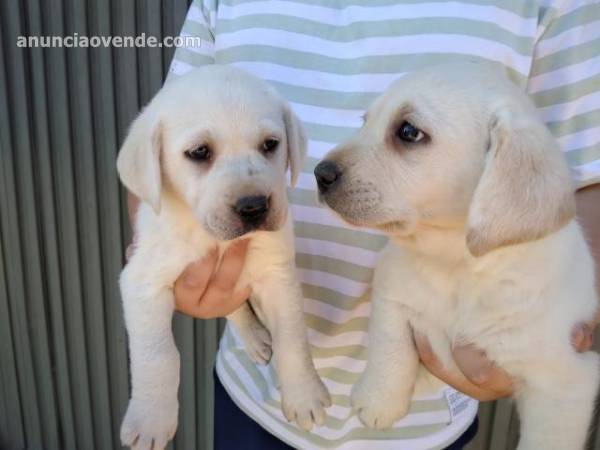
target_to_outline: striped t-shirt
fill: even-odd
[[[217,359],[217,375],[235,402],[254,420],[282,440],[297,448],[392,449],[434,449],[446,447],[468,427],[477,411],[477,403],[449,388],[427,398],[414,398],[408,415],[386,430],[371,430],[363,427],[349,406],[349,392],[365,367],[368,338],[369,288],[377,253],[385,245],[385,238],[374,232],[347,227],[317,203],[313,168],[326,152],[361,126],[361,115],[376,96],[406,72],[435,63],[465,59],[478,59],[496,62],[534,99],[542,116],[563,147],[579,187],[600,181],[600,3],[596,0],[465,0],[461,1],[393,0],[248,0],[194,0],[181,33],[203,38],[202,47],[177,49],[171,69],[172,77],[198,66],[215,63],[236,65],[268,81],[288,100],[306,128],[309,141],[307,161],[296,188],[289,193],[294,218],[298,272],[303,284],[306,322],[314,362],[334,401],[325,424],[308,433],[287,422],[280,411],[280,396],[273,381],[272,367],[257,367],[248,358],[232,327],[226,327]]]

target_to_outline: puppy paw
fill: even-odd
[[[147,400],[143,400],[131,399],[121,427],[120,436],[122,445],[129,447],[135,450],[162,450],[173,437],[177,428],[178,414],[178,403],[176,399],[166,402],[158,402]]]
[[[402,392],[396,392],[392,389],[386,389],[379,383],[370,382],[367,377],[363,377],[353,386],[351,397],[351,402],[353,407],[362,423],[367,427],[377,429],[382,429],[390,427],[397,420],[405,416],[408,411],[410,404],[410,393]]]
[[[240,331],[246,352],[252,361],[258,364],[265,365],[270,361],[272,354],[272,346],[270,333],[260,322],[256,321]]]
[[[321,425],[325,424],[326,415],[325,408],[331,406],[331,399],[329,393],[321,380],[316,374],[308,380],[297,384],[283,384],[281,389],[282,401],[282,411],[287,420],[291,422],[295,421],[299,427],[306,431],[310,431],[314,424]]]

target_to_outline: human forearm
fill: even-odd
[[[595,184],[579,190],[576,192],[577,210],[577,214],[579,221],[583,228],[596,264],[596,275],[597,285],[600,293],[600,184]]]
[[[130,226],[133,228],[135,221],[135,216],[139,206],[140,202],[139,198],[135,196],[135,195],[128,191],[127,194],[127,201],[128,215]]]

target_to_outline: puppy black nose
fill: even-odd
[[[339,179],[341,175],[341,171],[338,166],[334,163],[330,161],[322,161],[315,167],[314,172],[320,192],[325,192]]]
[[[246,223],[254,223],[261,222],[264,218],[269,208],[269,199],[265,196],[257,195],[259,196],[249,196],[240,198],[235,204],[234,207],[235,212],[239,215],[242,221]]]

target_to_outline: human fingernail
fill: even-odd
[[[573,346],[578,349],[583,345],[586,338],[585,332],[582,328],[578,327],[572,332],[571,337],[571,341]]]
[[[490,372],[485,370],[476,373],[471,377],[472,381],[476,384],[480,385],[484,384],[488,382],[490,378]]]

